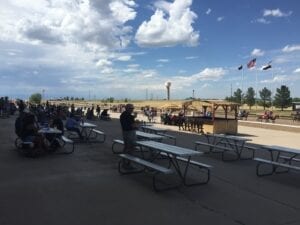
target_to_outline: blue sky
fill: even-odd
[[[171,99],[183,99],[192,96],[193,91],[196,98],[225,98],[238,88],[245,92],[249,86],[259,90],[266,87],[273,91],[282,85],[287,85],[290,89],[292,97],[300,97],[300,14],[300,3],[296,0],[228,0],[224,1],[210,0],[176,0],[172,1],[130,0],[11,0],[0,2],[0,80],[0,96],[18,97],[26,98],[33,93],[43,93],[46,98],[70,96],[97,99],[112,97],[119,99],[127,98],[132,99],[166,99],[165,83],[171,81]],[[257,59],[255,67],[248,69],[246,64],[253,58]],[[262,67],[271,61],[273,67],[263,72]],[[236,69],[243,64],[243,70]]]

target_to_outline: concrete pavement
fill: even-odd
[[[105,121],[97,121],[98,127],[107,134],[107,141],[102,144],[78,144],[73,155],[60,155],[52,154],[33,159],[24,157],[15,152],[13,143],[15,138],[13,126],[15,117],[0,120],[0,225],[93,225],[97,224],[106,225],[122,224],[135,225],[177,224],[234,225],[300,225],[300,180],[299,173],[290,173],[258,178],[255,173],[256,163],[250,160],[230,162],[223,162],[219,154],[201,156],[196,160],[213,165],[211,181],[206,185],[179,189],[158,193],[154,192],[151,187],[151,177],[141,174],[126,176],[119,175],[117,171],[118,156],[112,154],[111,149],[112,139],[121,138],[119,120]],[[176,136],[179,146],[194,148],[193,142],[204,138],[197,134],[179,132],[169,127],[169,133]],[[268,131],[253,130],[254,134],[248,134],[250,128],[239,128],[241,133],[246,133],[254,139],[264,133],[264,143],[273,144],[275,140],[284,135],[280,133],[276,138],[266,137]]]

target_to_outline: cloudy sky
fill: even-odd
[[[132,0],[9,0],[0,2],[0,96],[5,96],[26,98],[33,93],[43,93],[46,98],[69,96],[100,99],[110,97],[121,99],[127,98],[134,99],[159,99],[166,98],[165,82],[171,81],[171,99],[180,99],[191,97],[194,89],[194,96],[201,98],[225,98],[238,88],[245,90],[250,86],[258,90],[264,87],[274,90],[284,84],[290,88],[292,97],[300,97],[300,5],[298,0],[228,0],[224,1],[214,0],[176,0],[172,1]],[[256,66],[248,70],[247,63],[256,57]],[[262,67],[271,61],[272,68],[264,71]],[[243,70],[236,69],[243,64]]]

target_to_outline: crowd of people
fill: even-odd
[[[15,113],[17,109],[13,101],[9,100],[10,99],[6,96],[4,97],[0,97],[0,117],[9,117],[10,115],[14,115],[14,113]]]

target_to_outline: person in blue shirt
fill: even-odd
[[[82,138],[83,140],[83,137],[80,130],[79,122],[75,119],[75,117],[73,113],[71,113],[66,122],[66,126],[65,124],[67,130],[76,132],[81,140]]]

